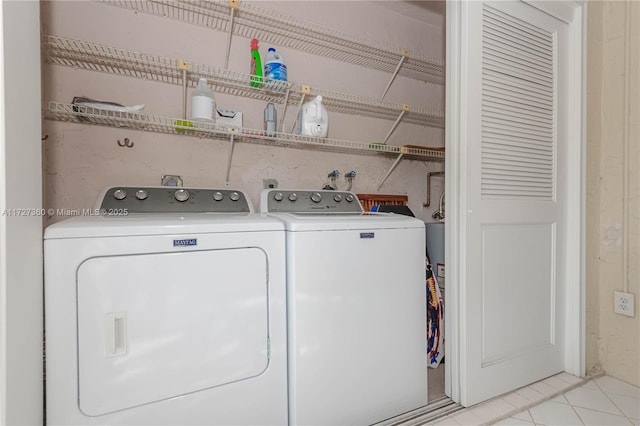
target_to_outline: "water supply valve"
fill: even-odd
[[[337,177],[339,177],[340,173],[338,170],[333,170],[333,171],[329,173],[327,177],[330,179],[330,182],[325,184],[322,189],[327,190],[337,190],[337,186],[336,181]]]
[[[352,170],[346,174],[345,175],[345,180],[347,180],[348,184],[348,188],[347,186],[346,191],[350,191],[352,187],[353,181],[353,180],[356,176],[356,172]]]

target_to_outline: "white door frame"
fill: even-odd
[[[42,357],[43,313],[42,202],[41,65],[40,48],[40,3],[33,1],[0,1],[0,219],[0,424],[43,424],[43,361]],[[22,214],[10,212],[18,209]]]
[[[465,71],[462,60],[468,54],[465,50],[466,27],[465,22],[467,4],[463,1],[447,1],[446,24],[446,122],[445,126],[446,172],[445,188],[449,213],[445,227],[445,253],[447,268],[447,308],[445,312],[445,351],[447,359],[445,392],[455,401],[464,405],[462,388],[467,385],[461,382],[462,375],[459,353],[466,313],[461,311],[461,283],[467,281],[466,270],[467,255],[465,245],[460,242],[465,240],[466,231],[459,208],[462,200],[466,198],[466,189],[461,183],[466,181],[465,170],[461,167],[466,150],[465,125],[467,118],[462,107],[466,101],[467,92]],[[587,1],[524,1],[530,5],[568,24],[571,50],[570,71],[572,85],[569,89],[573,113],[570,118],[568,154],[570,163],[568,173],[569,194],[568,207],[568,220],[567,269],[565,318],[566,328],[565,371],[576,376],[585,377],[585,269],[586,177],[586,41]]]

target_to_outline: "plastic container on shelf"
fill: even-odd
[[[192,120],[197,121],[215,122],[215,111],[216,107],[214,94],[208,84],[207,79],[203,78],[200,78],[196,87],[192,94],[191,101],[191,116]]]
[[[264,128],[267,136],[274,136],[277,128],[277,111],[274,104],[270,102],[267,105],[264,111]]]
[[[304,104],[301,109],[298,116],[298,134],[316,137],[327,137],[328,131],[328,114],[326,109],[322,103],[322,96],[316,96],[314,99]]]
[[[263,70],[262,63],[260,55],[258,48],[258,39],[252,39],[251,44],[251,65],[250,74],[252,75],[250,85],[253,87],[258,87],[262,84],[263,78]]]
[[[266,58],[265,57],[264,72],[265,80],[287,81],[287,69],[284,58],[282,55],[277,52],[275,48],[271,47],[268,51]]]

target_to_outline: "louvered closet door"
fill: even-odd
[[[467,261],[460,290],[462,315],[461,370],[463,403],[467,406],[564,371],[564,258],[566,239],[565,213],[567,196],[563,171],[566,160],[566,112],[569,107],[563,83],[566,79],[567,31],[564,23],[522,2],[503,2],[491,3],[469,2],[466,28],[468,55],[462,62],[466,64],[467,97],[466,158],[466,196],[462,228]]]

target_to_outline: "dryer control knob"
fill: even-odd
[[[180,189],[175,191],[174,196],[175,199],[180,202],[184,202],[188,200],[190,196],[189,192],[188,191],[183,189]]]
[[[342,200],[342,196],[339,194],[335,194],[333,198],[335,202],[341,202]]]
[[[138,200],[144,200],[148,198],[148,192],[145,190],[141,189],[137,191],[135,195]]]
[[[315,203],[319,203],[322,199],[322,195],[318,192],[313,192],[310,197],[313,202]]]
[[[345,198],[348,203],[353,202],[355,198],[352,194],[347,194]]]
[[[213,194],[213,199],[216,201],[221,201],[223,198],[223,194],[221,192],[217,191]]]
[[[238,201],[240,198],[240,196],[238,192],[232,192],[230,195],[230,199],[233,201]]]
[[[291,193],[288,197],[288,199],[292,202],[296,201],[297,199],[297,194],[295,193]]]
[[[127,197],[127,193],[125,190],[121,189],[116,189],[113,194],[114,198],[118,200],[122,200],[126,198]]]
[[[274,200],[279,202],[283,200],[284,197],[282,193],[280,192],[276,192],[274,195]]]

